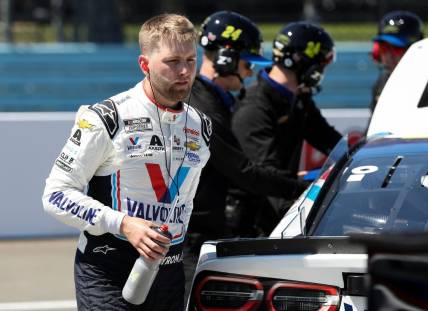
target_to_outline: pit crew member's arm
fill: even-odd
[[[287,198],[295,198],[306,188],[306,184],[300,182],[291,177],[288,171],[276,169],[275,167],[263,165],[259,165],[249,160],[242,150],[241,146],[232,132],[229,128],[223,126],[212,117],[213,123],[213,133],[211,141],[211,160],[216,169],[233,182],[237,186],[245,190],[254,194],[265,195]]]

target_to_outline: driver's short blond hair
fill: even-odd
[[[197,32],[192,22],[184,16],[176,14],[162,14],[153,17],[146,21],[142,26],[139,33],[139,43],[142,54],[147,54],[158,47],[160,42],[175,42],[179,43],[192,42],[196,44]]]

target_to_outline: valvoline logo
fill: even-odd
[[[159,164],[149,163],[145,163],[149,175],[152,187],[156,195],[158,202],[167,203],[172,203],[175,198],[189,171],[191,167],[182,167],[178,169],[176,174],[168,189],[167,182],[164,180],[161,169]]]
[[[132,145],[134,146],[138,144],[139,138],[140,137],[137,136],[133,137],[129,137],[129,139]]]
[[[136,136],[132,137],[129,137],[129,142],[130,140],[131,145],[127,145],[127,150],[129,151],[133,151],[137,150],[142,149],[142,144],[139,144],[140,140],[140,137]]]

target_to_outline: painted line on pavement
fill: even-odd
[[[77,305],[75,300],[60,300],[58,301],[38,301],[20,302],[16,302],[0,303],[0,311],[9,311],[38,310],[66,310],[73,309],[77,310]]]

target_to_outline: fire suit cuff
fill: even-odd
[[[107,209],[104,215],[104,223],[106,231],[113,234],[120,234],[120,229],[121,223],[125,215],[125,213],[124,213],[110,209]]]

